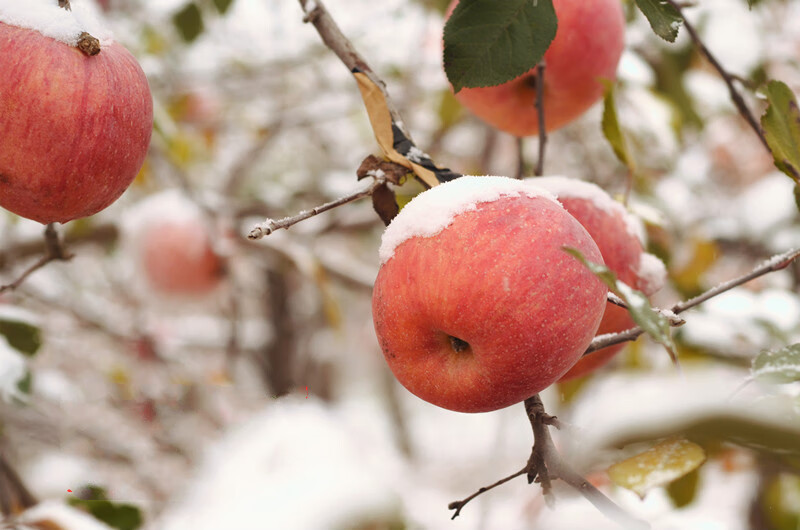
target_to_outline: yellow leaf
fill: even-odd
[[[617,485],[633,491],[642,497],[651,489],[664,486],[682,477],[696,469],[706,461],[706,454],[702,447],[685,439],[672,439],[660,443],[640,454],[611,466],[608,470],[608,474],[612,482]]]

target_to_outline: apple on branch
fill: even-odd
[[[401,384],[418,397],[444,408],[465,412],[492,411],[520,402],[552,384],[577,362],[593,338],[605,308],[607,290],[595,276],[562,248],[575,247],[590,260],[602,263],[600,251],[585,229],[546,191],[528,183],[504,177],[462,177],[421,193],[403,208],[384,233],[380,250],[381,265],[373,290],[374,327],[387,363]]]
[[[150,196],[129,208],[120,219],[124,234],[123,245],[125,259],[136,266],[136,277],[146,279],[146,286],[155,294],[176,298],[197,298],[212,294],[221,285],[226,273],[226,257],[231,241],[224,234],[218,236],[198,205],[177,190],[168,190]]]
[[[16,214],[42,223],[65,222],[94,214],[110,205],[126,190],[142,166],[149,144],[153,122],[152,99],[146,77],[136,60],[97,22],[88,4],[75,2],[70,9],[60,8],[58,0],[0,0],[0,175],[0,206]]]
[[[546,130],[551,131],[563,127],[579,117],[601,98],[604,88],[601,79],[614,80],[624,45],[625,20],[621,0],[553,0],[553,5],[558,21],[556,35],[543,57],[545,68],[543,98]],[[536,67],[519,77],[501,85],[461,89],[454,95],[465,107],[482,120],[498,129],[519,137],[534,135],[539,133],[539,119],[536,107]],[[453,0],[448,9],[448,18],[459,1]]]
[[[663,262],[643,249],[641,223],[601,188],[591,183],[564,177],[535,177],[525,181],[552,192],[568,212],[581,223],[597,244],[606,266],[623,282],[649,296],[663,287],[667,275]],[[607,363],[623,348],[624,343],[604,348],[582,358],[560,380],[568,380],[591,372]],[[609,302],[607,306],[597,334],[615,333],[632,328],[635,324],[627,310]]]

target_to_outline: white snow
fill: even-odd
[[[637,238],[640,242],[644,241],[643,229],[639,220],[629,213],[623,205],[614,199],[604,190],[595,184],[582,180],[560,176],[531,177],[524,180],[550,191],[557,197],[581,199],[590,201],[600,210],[612,215],[616,215],[623,220],[629,234]]]
[[[374,418],[364,421],[364,408],[354,414],[345,408],[329,408],[315,399],[295,396],[280,399],[228,434],[209,451],[183,501],[172,505],[156,525],[166,530],[235,528],[241,530],[271,528],[298,530],[357,526],[373,517],[390,517],[400,511],[398,457],[374,429]]]
[[[665,284],[667,273],[665,265],[657,256],[643,251],[640,256],[640,261],[637,271],[637,275],[640,279],[642,283],[642,291],[646,294],[650,295],[660,290]]]
[[[96,15],[94,4],[88,0],[71,0],[71,10],[60,8],[56,0],[0,0],[0,21],[9,25],[35,30],[46,36],[75,47],[81,32],[87,32],[101,41],[101,46],[110,44],[113,40],[111,32],[103,26]]]
[[[394,250],[403,242],[413,237],[432,237],[451,224],[456,216],[465,212],[475,210],[478,204],[493,201],[505,196],[545,197],[558,203],[551,193],[528,182],[505,177],[491,176],[464,176],[425,191],[417,196],[401,210],[384,232],[379,252],[381,264],[386,263],[394,254]]]
[[[622,219],[629,234],[643,243],[645,239],[643,227],[639,219],[627,211],[623,205],[611,197],[608,193],[598,186],[589,182],[561,176],[532,177],[524,180],[547,190],[559,198],[572,198],[590,201],[596,208],[611,215],[615,215]],[[661,289],[665,283],[666,275],[666,269],[662,261],[652,254],[641,252],[637,274],[643,281],[643,289],[646,294],[650,295]]]

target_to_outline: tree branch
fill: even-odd
[[[723,293],[769,273],[784,269],[800,257],[800,249],[794,249],[785,253],[774,256],[767,260],[745,275],[735,278],[716,286],[697,296],[688,300],[676,303],[670,310],[659,310],[669,316],[670,312],[677,315]],[[635,340],[645,332],[638,326],[621,332],[599,335],[595,337],[583,355],[587,355],[609,346]],[[670,325],[675,326],[683,325],[683,320],[670,318]]]
[[[46,226],[44,233],[45,246],[46,254],[38,260],[26,270],[15,280],[9,284],[5,285],[0,285],[0,293],[10,290],[15,290],[33,273],[53,261],[68,261],[74,256],[65,249],[53,222]]]
[[[535,482],[541,484],[547,504],[552,506],[552,480],[560,479],[577,490],[604,515],[627,529],[649,529],[649,524],[631,516],[568,465],[557,451],[549,430],[549,426],[559,426],[557,418],[546,414],[543,403],[538,394],[525,400],[524,404],[526,413],[532,427],[534,442],[530,458],[523,469],[496,482],[489,486],[480,488],[477,492],[462,500],[450,503],[448,508],[455,511],[452,518],[454,519],[468,502],[485,492],[505,483],[518,476],[527,475],[529,484]]]
[[[393,122],[402,131],[406,138],[413,142],[412,138],[404,126],[401,118],[394,104],[388,94],[385,83],[378,77],[362,56],[343,33],[334,20],[321,0],[298,0],[305,14],[304,21],[312,24],[316,29],[325,45],[333,51],[351,72],[358,70],[364,73],[379,87],[383,94]]]
[[[678,11],[682,18],[684,26],[689,34],[694,43],[722,78],[728,89],[730,97],[735,106],[739,112],[756,134],[771,156],[772,152],[768,144],[765,136],[758,122],[750,110],[734,84],[736,77],[728,72],[706,46],[691,23],[687,19],[683,12],[683,8],[687,5],[673,0],[665,0]]]
[[[287,229],[296,224],[302,221],[322,213],[364,197],[371,196],[377,189],[386,184],[387,180],[386,176],[382,174],[375,174],[373,183],[367,188],[346,196],[324,204],[311,209],[302,211],[296,215],[277,220],[267,219],[262,223],[254,227],[247,236],[252,240],[258,240],[280,229]]]

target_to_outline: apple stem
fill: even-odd
[[[16,289],[34,272],[43,267],[52,261],[68,261],[74,256],[66,250],[55,227],[55,223],[51,223],[46,226],[44,234],[45,238],[45,242],[46,254],[43,256],[21,274],[21,276],[11,283],[6,285],[0,285],[0,293]]]
[[[535,173],[536,176],[542,176],[544,173],[545,151],[547,142],[547,134],[545,126],[544,97],[544,90],[545,62],[541,61],[536,68],[536,105],[538,121],[538,138],[539,142],[538,157]]]
[[[79,36],[76,47],[87,56],[94,56],[100,53],[101,50],[100,41],[96,38],[87,32],[82,32]]]
[[[88,56],[93,56],[99,54],[101,50],[100,41],[89,33],[84,31],[78,37],[76,47],[83,53]],[[58,6],[68,11],[71,11],[71,7],[70,0],[58,0]]]

